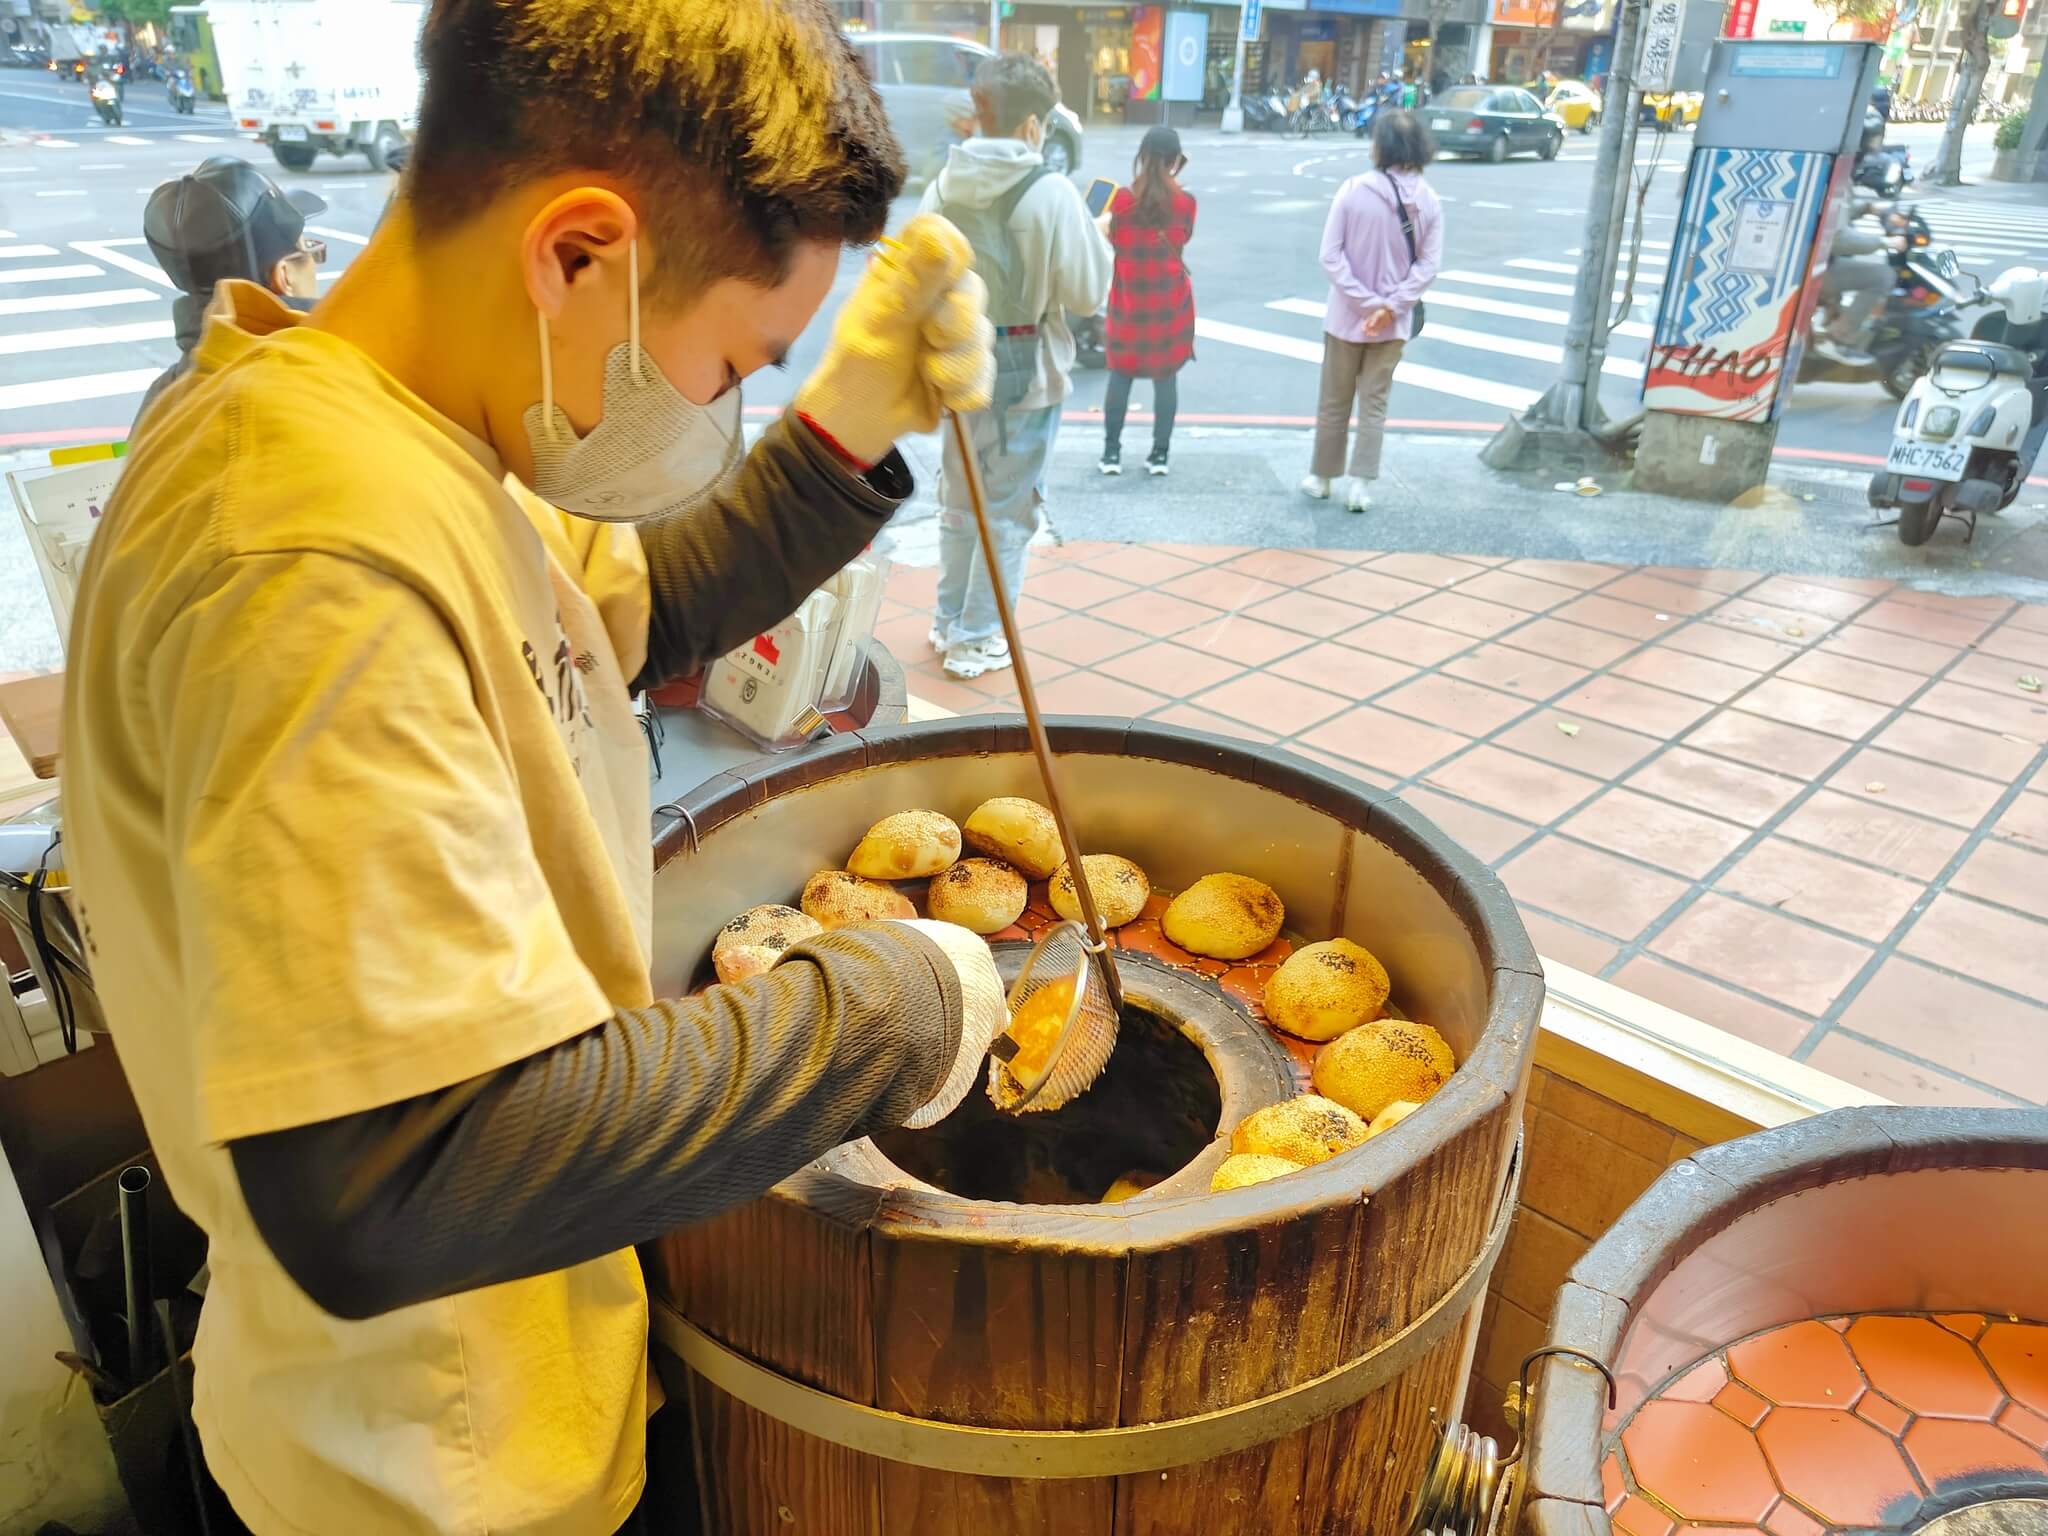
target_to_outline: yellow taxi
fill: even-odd
[[[1544,100],[1545,109],[1567,127],[1583,134],[1588,133],[1601,122],[1602,100],[1601,94],[1582,81],[1562,81],[1554,85]]]
[[[1675,92],[1671,93],[1647,93],[1641,98],[1639,122],[1645,125],[1653,124],[1661,129],[1668,130],[1682,125],[1691,126],[1697,123],[1703,101],[1702,92]]]

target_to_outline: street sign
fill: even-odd
[[[1684,20],[1684,0],[1649,0],[1644,12],[1642,44],[1638,61],[1636,86],[1645,93],[1669,92],[1674,86]]]
[[[1245,42],[1255,42],[1259,39],[1261,19],[1262,0],[1242,0],[1239,37]]]

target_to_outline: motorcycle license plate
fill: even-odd
[[[306,142],[308,137],[307,131],[303,126],[295,125],[279,125],[276,129],[276,137],[279,142]]]
[[[1453,121],[1447,117],[1438,117],[1431,120],[1431,129],[1435,132],[1444,132],[1450,130]]]
[[[1908,441],[1894,443],[1889,452],[1886,466],[1889,472],[1947,481],[1962,480],[1969,458],[1968,445]]]

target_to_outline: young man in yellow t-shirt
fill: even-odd
[[[648,771],[628,692],[693,668],[773,623],[869,540],[911,488],[894,439],[988,399],[990,334],[958,232],[923,220],[869,266],[795,406],[743,454],[738,381],[783,354],[822,304],[844,244],[878,238],[903,168],[872,89],[821,0],[435,0],[423,35],[424,101],[402,198],[328,298],[304,320],[253,285],[225,284],[187,375],[147,410],[86,568],[71,639],[66,713],[66,850],[105,1012],[174,1197],[209,1233],[211,1283],[196,1350],[196,1413],[205,1460],[244,1524],[260,1536],[610,1536],[643,1487],[646,1314],[632,1243],[747,1199],[836,1143],[956,1105],[1003,1015],[987,947],[944,925],[886,924],[825,934],[755,981],[675,1002],[651,996]]]

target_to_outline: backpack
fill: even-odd
[[[942,198],[937,210],[957,227],[973,249],[973,266],[987,289],[987,315],[994,329],[995,382],[990,408],[1001,426],[1004,414],[1028,394],[1037,371],[1040,342],[1038,327],[1044,315],[1032,309],[1026,298],[1029,280],[1021,250],[1009,224],[1024,196],[1049,172],[1041,165],[1031,170],[994,202],[984,207],[948,206]]]

